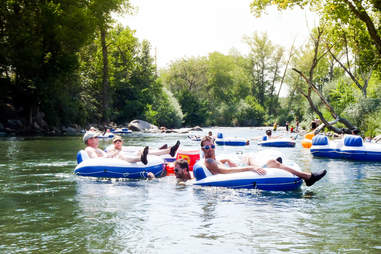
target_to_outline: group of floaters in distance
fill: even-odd
[[[203,173],[201,178],[196,176],[196,180],[190,181],[197,183],[199,179],[205,178],[207,176],[221,175],[238,176],[239,173],[246,179],[238,179],[239,184],[241,180],[248,181],[254,181],[251,187],[256,188],[256,181],[260,182],[262,178],[267,175],[272,177],[266,178],[267,184],[277,178],[283,178],[283,175],[277,177],[272,171],[275,169],[291,176],[296,187],[300,186],[301,182],[294,179],[303,179],[307,186],[311,186],[328,172],[325,169],[316,173],[307,173],[296,169],[284,164],[282,157],[270,158],[264,162],[257,161],[249,154],[242,157],[240,162],[236,162],[229,159],[217,159],[215,155],[216,143],[217,138],[215,138],[210,131],[207,136],[203,137],[200,142],[203,158],[200,159],[200,151],[182,151],[177,153],[176,161],[172,165],[174,175],[175,174],[179,184],[183,184],[193,178],[190,172],[197,161],[197,163],[202,165]],[[117,136],[113,138],[113,147],[109,149],[105,152],[98,148],[98,133],[92,130],[88,130],[84,135],[83,140],[86,146],[84,150],[89,159],[100,158],[115,158],[126,161],[133,164],[140,162],[146,165],[148,163],[147,156],[148,154],[157,156],[166,154],[174,157],[180,145],[180,141],[177,141],[172,147],[164,146],[157,149],[151,149],[147,146],[140,150],[135,151],[134,153],[123,151],[123,141],[121,137]],[[156,176],[148,172],[144,176],[151,178]],[[233,177],[228,181],[233,182],[238,180]],[[128,173],[120,175],[128,178]],[[217,186],[224,186],[219,181]],[[228,184],[226,187],[237,186]],[[267,133],[269,137],[272,134]],[[81,165],[82,161],[77,167]]]

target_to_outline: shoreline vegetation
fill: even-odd
[[[320,1],[269,1],[264,4],[254,0],[249,7],[254,15],[262,16],[270,5],[276,5],[281,10],[291,8],[296,4],[303,8],[312,8],[320,18],[319,24],[311,29],[309,40],[303,45],[287,49],[273,43],[267,34],[256,32],[243,38],[251,50],[246,54],[234,50],[227,54],[211,51],[207,56],[189,57],[174,60],[166,68],[157,69],[149,41],[140,41],[135,35],[135,31],[113,20],[113,13],[127,13],[134,8],[128,0],[103,1],[98,0],[82,1],[35,2],[31,3],[17,0],[5,0],[0,14],[0,80],[2,87],[0,98],[0,135],[59,135],[76,132],[94,125],[103,129],[107,126],[122,126],[134,119],[141,119],[157,126],[165,126],[169,129],[178,129],[185,126],[228,126],[247,127],[285,125],[289,121],[290,128],[300,124],[300,128],[309,129],[312,121],[317,118],[325,125],[327,130],[338,134],[349,133],[356,129],[360,130],[362,136],[372,138],[381,134],[381,32],[378,20],[381,10],[374,1],[357,1],[355,6],[349,1],[338,1],[328,0],[322,7]],[[287,97],[280,97],[281,86],[289,88]]]

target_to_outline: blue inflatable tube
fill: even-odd
[[[224,187],[237,189],[241,188],[250,189],[257,189],[269,191],[290,191],[299,189],[303,182],[302,179],[284,170],[276,168],[264,168],[266,175],[261,175],[251,171],[227,174],[222,174],[212,175],[201,160],[194,165],[193,170],[194,177],[197,178],[193,185],[204,186]],[[258,153],[257,158],[262,158],[257,161],[262,164],[270,158],[263,151]],[[286,160],[284,164],[297,170],[301,169],[296,163]],[[276,151],[267,153],[278,156]]]
[[[263,146],[268,147],[295,147],[296,142],[294,140],[290,139],[269,139],[271,140],[262,141],[257,144]]]
[[[104,178],[129,178],[133,179],[146,178],[148,172],[153,173],[157,177],[161,175],[164,169],[164,163],[163,159],[157,156],[148,156],[148,164],[146,165],[140,162],[134,163],[129,163],[123,160],[112,158],[104,158],[88,159],[86,153],[82,150],[78,152],[77,157],[78,164],[74,171],[75,175],[82,176]]]
[[[311,154],[315,157],[320,157],[340,159],[344,159],[360,161],[370,161],[381,162],[381,144],[367,143],[363,143],[361,136],[351,135],[345,135],[343,140],[329,141],[327,136],[321,135],[317,135],[312,139]]]
[[[217,145],[228,146],[244,146],[249,144],[248,141],[242,138],[224,138],[223,134],[222,133],[218,133],[217,136],[217,140],[216,138],[215,142]]]

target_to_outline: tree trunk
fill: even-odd
[[[354,129],[354,127],[348,120],[337,115],[333,108],[312,83],[312,81],[307,79],[305,75],[300,71],[295,68],[292,69],[299,74],[307,83],[309,87],[309,92],[308,94],[304,93],[300,88],[299,91],[308,101],[310,105],[313,110],[319,117],[324,124],[331,130],[337,133],[350,133],[350,130]],[[336,120],[333,122],[335,123],[338,121],[344,124],[347,128],[342,130],[336,127],[335,127],[326,120],[323,115],[317,107],[313,102],[310,93],[311,89],[316,93],[317,93],[323,103],[331,114]]]
[[[102,49],[103,65],[103,78],[102,82],[103,92],[103,119],[105,122],[109,122],[108,110],[109,108],[109,74],[108,69],[109,71],[108,60],[108,53],[106,43],[106,30],[104,26],[101,26],[101,32],[100,30],[101,36],[101,45]]]

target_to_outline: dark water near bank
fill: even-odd
[[[303,253],[381,253],[381,163],[362,163],[350,161],[312,158],[308,150],[302,148],[299,139],[296,148],[281,149],[289,158],[294,160],[306,171],[314,171],[325,168],[329,171],[327,176],[312,187],[303,186],[299,192],[265,192],[216,188],[198,188],[190,186],[176,186],[173,176],[153,180],[125,181],[99,181],[78,177],[72,174],[74,168],[76,152],[84,147],[80,137],[42,138],[5,138],[0,140],[0,253],[210,253],[278,253],[282,252]],[[199,147],[199,143],[188,140],[186,135],[172,134],[134,134],[124,139],[127,145],[147,145],[157,147],[165,143],[174,144],[177,139],[182,140],[182,146],[190,149]],[[263,129],[253,128],[219,128],[212,131],[222,130],[226,136],[253,137],[263,134]],[[227,148],[218,147],[217,151],[226,153],[248,152],[262,149],[252,142],[251,146]],[[101,146],[107,146],[108,142],[101,142]]]

